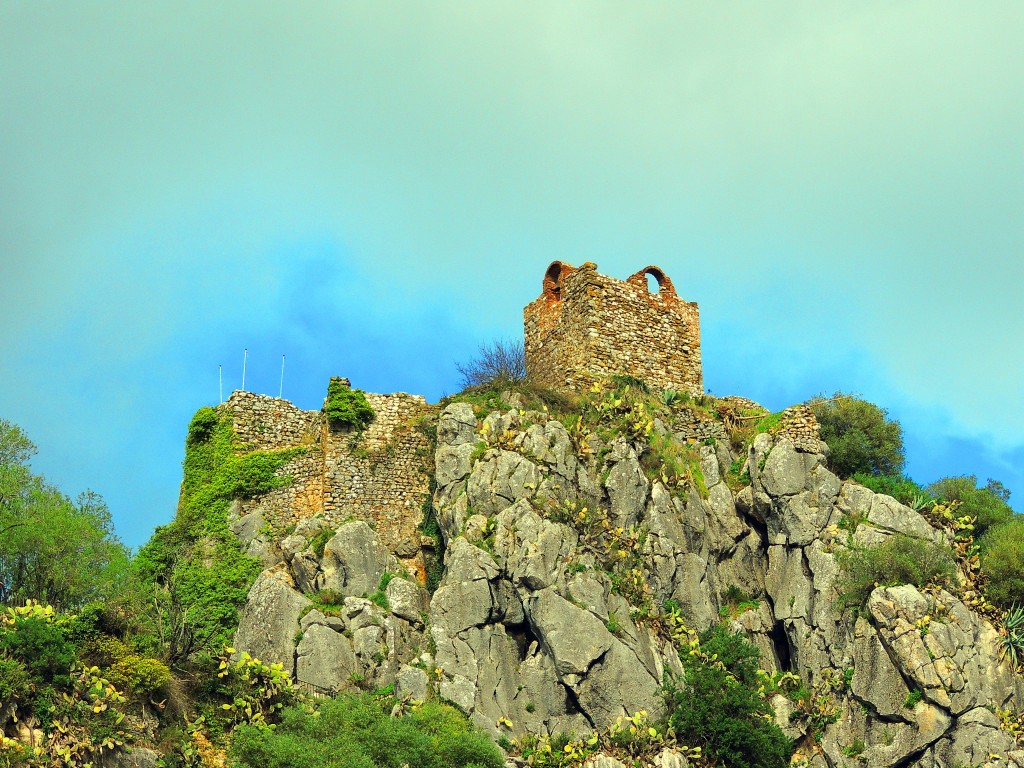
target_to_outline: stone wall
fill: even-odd
[[[777,436],[787,438],[793,442],[797,450],[806,453],[827,453],[827,448],[820,438],[820,426],[811,408],[805,404],[799,404],[787,408],[783,411],[777,432]]]
[[[228,411],[232,417],[234,433],[238,441],[254,450],[271,450],[315,443],[321,430],[321,413],[314,411],[303,411],[286,400],[250,392],[236,391],[218,408]]]
[[[567,391],[577,390],[596,377],[625,373],[644,380],[654,389],[673,389],[703,394],[698,306],[680,299],[670,279],[657,267],[647,267],[623,282],[597,273],[595,264],[588,262],[578,268],[555,261],[544,276],[542,295],[524,309],[526,363],[531,378],[549,387]],[[660,289],[654,294],[648,288],[648,275],[655,277]]]
[[[386,395],[366,393],[376,417],[364,431],[330,429],[320,411],[304,411],[285,400],[247,392],[236,392],[218,408],[231,414],[236,440],[248,450],[276,450],[302,446],[307,450],[291,460],[277,472],[294,478],[291,484],[242,503],[243,515],[258,511],[268,523],[281,531],[311,517],[322,516],[335,527],[351,519],[363,520],[375,528],[382,541],[413,571],[423,575],[423,560],[419,527],[433,469],[433,446],[419,423],[436,410],[423,397],[401,393]]]
[[[409,567],[421,570],[419,525],[421,521],[424,501],[429,497],[429,485],[433,467],[432,444],[417,422],[436,410],[421,396],[399,393],[390,395],[366,394],[376,414],[375,419],[364,432],[324,430],[324,517],[336,526],[350,519],[362,520],[374,527],[382,542]]]

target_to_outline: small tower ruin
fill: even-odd
[[[701,358],[698,304],[680,299],[670,279],[657,266],[648,266],[622,281],[597,273],[595,264],[589,261],[578,268],[557,260],[548,267],[543,279],[543,294],[524,308],[525,352],[528,373],[534,381],[560,391],[577,391],[599,377],[623,374],[641,379],[654,389],[672,389],[697,394],[704,394]],[[648,275],[658,284],[656,293],[648,287]]]

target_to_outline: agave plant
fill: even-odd
[[[1024,657],[1024,607],[1014,604],[1004,618],[1004,630],[1000,638],[1000,654],[1002,658],[1009,657],[1015,669]]]
[[[681,393],[673,389],[665,389],[661,395],[662,402],[667,406],[671,407],[681,402],[683,400]]]

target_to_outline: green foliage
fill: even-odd
[[[904,450],[901,426],[898,421],[888,419],[886,411],[878,406],[855,397],[836,392],[831,398],[815,398],[808,402],[821,428],[820,437],[829,447],[829,465],[839,476],[848,478],[858,473],[878,475],[901,475],[904,464]]]
[[[131,654],[117,661],[111,668],[107,676],[110,681],[120,689],[141,695],[150,695],[161,689],[169,683],[171,678],[169,666],[158,660]]]
[[[140,617],[147,628],[154,649],[172,664],[200,652],[212,652],[229,642],[237,625],[237,613],[260,569],[258,561],[246,556],[228,526],[227,512],[233,499],[249,497],[288,485],[292,479],[277,472],[304,448],[236,453],[229,416],[215,412],[217,423],[210,425],[207,409],[202,409],[192,423],[202,423],[202,439],[187,441],[181,501],[175,521],[157,529],[148,543],[143,546],[133,562],[134,578],[140,586],[138,598]]]
[[[370,600],[385,610],[390,610],[389,601],[385,591],[388,585],[395,576],[389,572],[385,572],[380,579],[378,587],[374,593],[370,595]]]
[[[1015,603],[1024,604],[1024,520],[1015,515],[1013,519],[991,528],[978,542],[981,550],[980,563],[981,571],[987,579],[986,596],[994,604],[1007,609]]]
[[[673,407],[690,401],[690,396],[688,392],[671,389],[664,389],[661,394],[661,399],[662,403],[669,407]]]
[[[918,510],[925,504],[934,500],[932,493],[925,489],[910,478],[903,475],[877,475],[868,473],[858,472],[851,478],[856,482],[877,493],[888,495],[905,505]]]
[[[641,465],[652,480],[661,480],[667,488],[684,497],[688,489],[693,488],[703,498],[708,498],[709,491],[702,471],[700,454],[698,448],[675,439],[670,435],[651,433],[649,437],[648,448],[641,456]]]
[[[34,616],[19,616],[0,625],[0,656],[22,663],[32,683],[39,686],[68,681],[71,666],[75,658],[75,651],[58,626],[50,621]]]
[[[360,390],[353,390],[338,379],[332,378],[329,384],[327,398],[323,409],[331,429],[352,428],[359,430],[363,429],[373,421],[375,414],[364,393]]]
[[[757,692],[759,681],[757,673],[758,650],[740,634],[734,634],[719,624],[700,637],[701,654],[683,654],[685,687],[677,687],[670,683],[666,688],[670,726],[681,743],[702,747],[704,756],[720,764],[753,768],[782,768],[788,765],[793,749],[791,742],[771,720],[772,708]]]
[[[838,560],[842,570],[841,585],[841,597],[846,604],[858,606],[863,605],[875,587],[908,584],[920,587],[930,584],[948,585],[956,570],[955,561],[952,553],[946,546],[896,533],[877,546],[857,547],[840,554]]]
[[[186,441],[188,445],[204,442],[208,441],[213,435],[219,421],[219,418],[215,409],[211,407],[203,407],[194,415],[189,425]]]
[[[907,709],[912,709],[923,700],[923,693],[920,689],[914,688],[909,691],[905,699],[903,706]]]
[[[29,693],[30,677],[28,670],[23,662],[18,660],[0,658],[0,701],[5,702],[17,701],[26,697]]]
[[[848,757],[855,757],[863,753],[866,748],[865,742],[860,739],[854,739],[854,741],[848,746],[842,749],[843,754]]]
[[[985,487],[978,487],[976,475],[944,477],[928,487],[928,492],[947,502],[960,501],[958,514],[975,518],[974,527],[975,538],[981,538],[989,529],[1014,519],[1014,512],[1007,503],[1009,494],[1000,482],[990,479]]]
[[[399,717],[390,718],[391,700],[378,700],[368,694],[346,695],[319,703],[314,711],[298,707],[285,710],[280,724],[273,730],[249,726],[238,727],[232,739],[231,752],[241,768],[400,768],[405,765],[421,768],[501,768],[505,761],[489,738],[475,730],[463,715],[451,707],[429,702]]]
[[[773,433],[778,429],[783,417],[781,410],[780,412],[770,413],[759,419],[755,422],[754,431],[757,434],[769,434]]]
[[[751,597],[741,589],[735,585],[730,585],[721,595],[723,603],[720,608],[719,614],[723,617],[736,617],[744,613],[749,610],[754,610],[759,607],[760,601]]]
[[[119,593],[128,564],[128,552],[114,534],[110,512],[100,496],[88,490],[73,501],[30,471],[28,464],[36,448],[17,426],[0,419],[0,604],[19,605],[30,599],[41,599],[61,609],[74,609],[91,600],[112,600]]]

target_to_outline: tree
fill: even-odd
[[[512,385],[523,382],[527,376],[524,347],[522,341],[500,340],[480,345],[476,355],[466,363],[456,363],[456,367],[461,376],[464,387],[479,386],[491,387]]]
[[[62,610],[76,609],[91,600],[106,599],[118,591],[128,564],[128,552],[114,534],[109,510],[99,494],[87,491],[73,501],[30,471],[27,463],[35,453],[35,446],[16,425],[0,419],[0,603],[17,604],[31,598],[47,602]]]
[[[829,465],[839,476],[848,478],[859,472],[875,475],[901,475],[905,459],[901,425],[898,421],[888,419],[886,411],[878,406],[854,396],[837,392],[830,398],[817,397],[808,402],[821,428],[820,437],[829,447]]]

